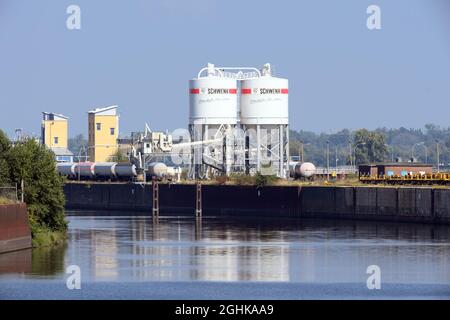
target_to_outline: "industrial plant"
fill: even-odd
[[[67,148],[68,117],[54,113],[44,112],[42,124],[42,142],[55,153],[59,173],[72,179],[84,179],[137,180],[144,181],[148,178],[179,177],[184,169],[188,179],[210,179],[217,176],[229,176],[233,174],[254,175],[259,172],[264,175],[272,175],[280,178],[299,177],[312,177],[316,170],[313,164],[289,163],[289,116],[288,97],[289,91],[288,80],[273,76],[271,65],[267,63],[260,69],[252,67],[219,67],[209,64],[198,72],[197,76],[189,81],[189,124],[187,133],[179,137],[167,132],[153,132],[146,123],[143,131],[133,132],[129,138],[119,139],[119,121],[118,106],[101,107],[88,112],[88,145],[80,150],[80,154],[74,155]],[[117,153],[125,154],[128,160],[124,163],[113,161]]]
[[[206,180],[221,176],[242,175],[253,176],[258,174],[286,179],[311,179],[319,177],[330,180],[330,167],[319,169],[312,163],[303,161],[303,157],[293,162],[289,152],[289,83],[287,79],[274,76],[271,65],[267,63],[260,69],[253,67],[218,67],[212,64],[200,69],[197,75],[189,81],[188,89],[189,99],[189,110],[188,129],[178,129],[171,132],[155,132],[145,123],[144,130],[133,132],[126,138],[119,138],[119,114],[117,105],[96,108],[88,112],[88,144],[80,149],[79,153],[74,155],[68,148],[68,117],[57,113],[43,112],[41,140],[56,155],[58,173],[72,180],[127,181],[145,182],[152,179],[180,180],[182,176],[189,180]],[[366,183],[448,183],[449,177],[441,173],[433,174],[431,165],[416,163],[412,160],[406,163],[397,162],[390,165],[396,170],[371,170],[387,164],[377,163],[359,165],[359,181]],[[339,180],[347,174],[358,174],[355,166],[339,171],[337,165],[331,176]],[[425,168],[428,170],[415,170],[415,168]]]

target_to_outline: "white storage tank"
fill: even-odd
[[[160,162],[154,162],[149,164],[147,169],[148,175],[159,178],[161,178],[165,177],[168,173],[168,169],[166,165],[164,163]]]
[[[189,81],[190,109],[190,124],[237,124],[237,80],[223,77],[212,75],[206,77],[194,79]]]
[[[245,166],[247,173],[252,175],[258,172],[268,172],[283,178],[287,178],[289,173],[289,138],[288,96],[289,92],[288,79],[273,77],[270,64],[265,64],[261,71],[261,76],[242,80],[240,86],[240,122],[246,133],[246,137],[245,148],[247,153]]]
[[[208,67],[202,69],[199,73],[196,78],[189,81],[189,104],[190,108],[189,115],[189,129],[192,141],[199,142],[192,150],[190,173],[191,178],[205,178],[212,174],[214,170],[224,171],[228,174],[230,172],[232,164],[232,143],[230,138],[226,138],[224,142],[220,137],[227,137],[229,132],[236,127],[238,120],[238,98],[237,79],[224,72],[223,68],[217,68],[212,64],[208,64]],[[206,140],[215,140],[214,144],[210,143],[207,145],[200,142]],[[206,163],[213,164],[210,166]]]
[[[241,80],[240,108],[241,114],[241,124],[247,125],[266,124],[279,124],[288,125],[288,80],[286,79],[269,76],[263,76],[259,78]]]

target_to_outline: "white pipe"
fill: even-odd
[[[177,148],[185,147],[190,146],[201,145],[209,143],[222,142],[223,139],[221,138],[218,139],[206,140],[199,141],[189,142],[174,144],[173,143],[172,149]]]
[[[252,67],[214,67],[214,70],[218,71],[221,75],[222,77],[223,75],[222,69],[223,70],[240,70],[238,71],[246,70],[250,70],[256,72],[258,75],[258,77],[261,77],[261,73],[259,69]],[[201,74],[205,71],[209,70],[211,68],[205,67],[199,71],[197,78],[201,78]]]

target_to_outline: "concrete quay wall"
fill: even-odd
[[[391,187],[324,187],[268,186],[264,187],[228,185],[201,185],[201,206],[203,216],[250,216],[273,217],[309,217],[399,221],[450,224],[450,189]],[[84,184],[76,183],[67,183],[64,188],[66,199],[66,208],[71,209],[142,211],[152,214],[153,194],[152,185],[105,183]],[[197,200],[196,185],[159,184],[159,206],[161,215],[195,215]]]
[[[28,222],[28,214],[26,204],[10,204],[6,205],[0,205],[0,253],[8,252],[32,247],[31,231]]]

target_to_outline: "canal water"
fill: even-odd
[[[128,213],[113,216],[99,212],[71,212],[69,216],[69,236],[66,244],[58,247],[26,250],[0,255],[0,299],[411,299],[450,299],[450,226],[351,221],[319,220],[208,218],[198,219],[187,217],[161,217],[157,220]],[[69,266],[79,266],[81,290],[69,290],[66,283],[71,274],[66,272]],[[379,267],[381,289],[369,289],[367,283],[369,266]]]

